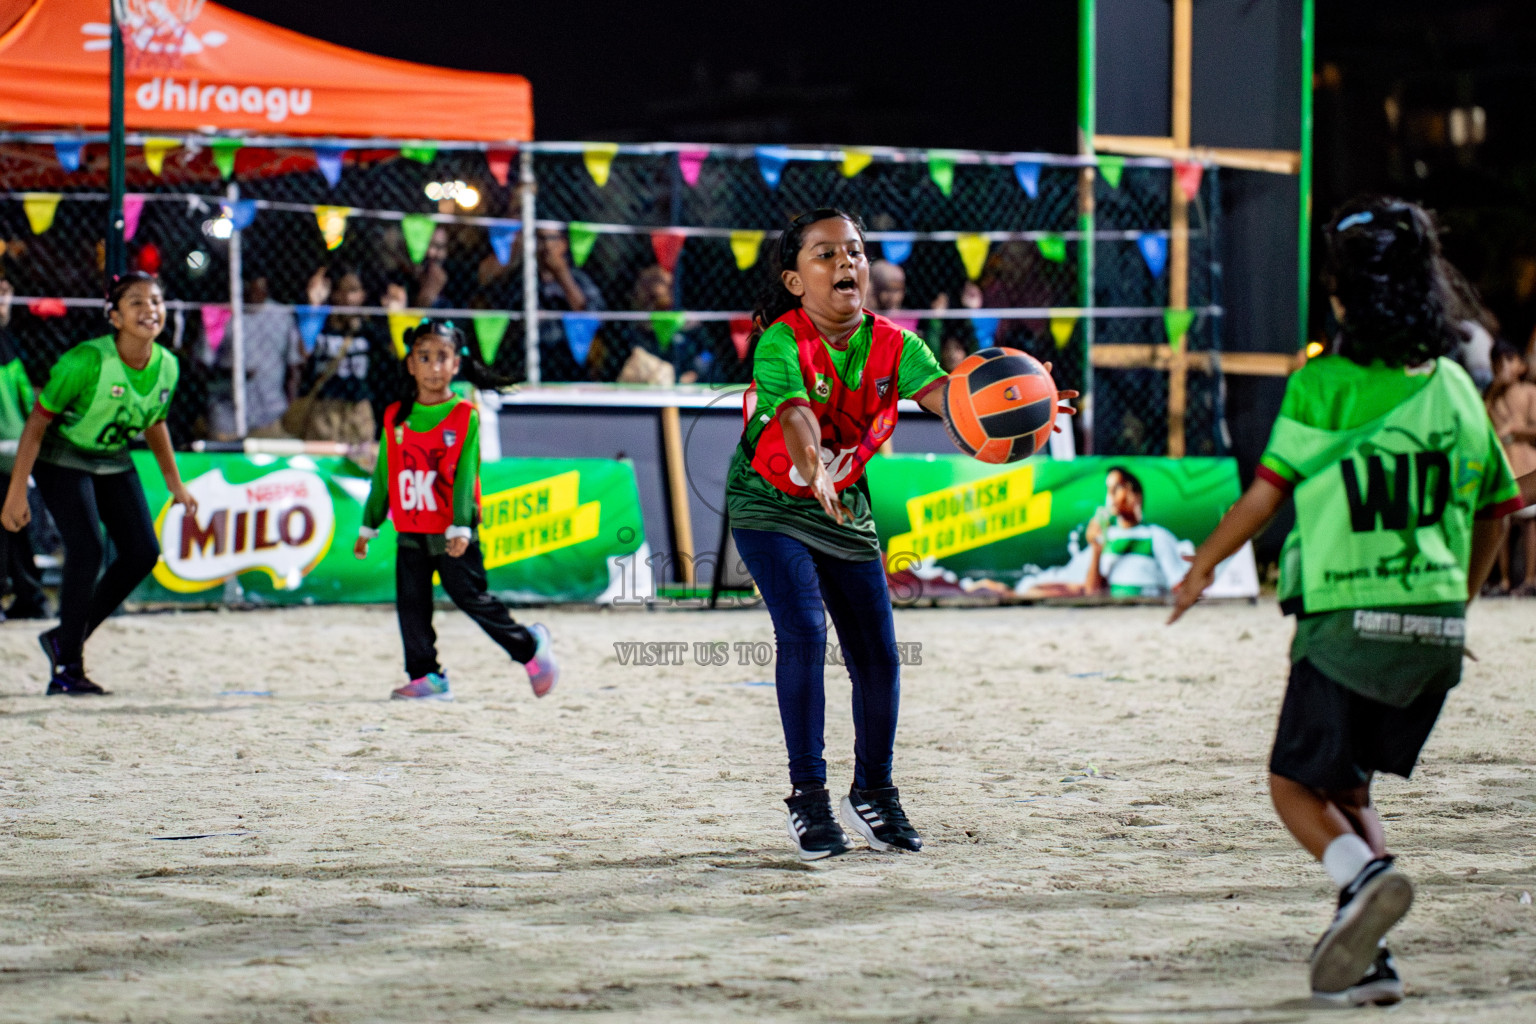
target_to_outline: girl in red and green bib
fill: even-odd
[[[404,648],[407,683],[392,692],[393,700],[453,700],[447,674],[438,661],[432,624],[434,573],[450,599],[516,661],[523,664],[535,696],[544,697],[556,683],[560,672],[551,652],[549,631],[542,625],[520,626],[488,591],[486,573],[475,529],[479,520],[479,423],[475,404],[454,392],[462,354],[470,384],[489,387],[501,383],[478,360],[453,321],[426,320],[406,333],[406,367],[413,381],[411,398],[386,407],[379,455],[355,548],[356,558],[363,559],[387,514],[397,533],[396,569],[397,611]]]
[[[779,238],[776,272],[756,310],[752,382],[744,409],[745,429],[728,471],[727,504],[735,544],[770,612],[775,632],[777,698],[789,756],[788,831],[801,857],[808,860],[844,854],[851,846],[832,809],[823,754],[828,615],[832,621],[853,686],[855,765],[853,784],[841,804],[842,818],[876,850],[918,851],[923,841],[906,816],[891,774],[899,700],[899,664],[886,576],[871,511],[864,467],[895,430],[898,400],[907,398],[940,415],[945,374],[922,338],[863,308],[870,273],[861,226],[853,216],[837,209],[817,209],[794,219]]]
[[[165,325],[165,302],[157,278],[137,271],[115,279],[108,294],[107,315],[116,333],[85,341],[60,356],[22,431],[0,524],[14,532],[27,524],[26,482],[30,473],[58,527],[66,551],[60,591],[60,625],[38,638],[52,666],[49,694],[85,695],[106,693],[86,676],[83,666],[83,643],[152,570],[160,554],[154,523],[127,445],[142,432],[156,459],[172,500],[194,515],[197,504],[181,482],[165,420],[179,378],[176,356],[154,342]],[[103,527],[117,554],[104,573]]]
[[[1408,777],[1462,669],[1467,606],[1487,576],[1502,536],[1501,517],[1522,507],[1518,487],[1473,382],[1448,356],[1459,341],[1443,307],[1446,290],[1436,229],[1427,212],[1402,200],[1369,197],[1346,204],[1326,229],[1332,306],[1341,326],[1335,354],[1315,359],[1291,377],[1256,480],[1197,552],[1178,592],[1173,622],[1200,597],[1220,562],[1263,528],[1289,494],[1295,496],[1296,524],[1282,551],[1281,610],[1297,616],[1290,674],[1270,761],[1270,791],[1276,811],[1295,839],[1318,860],[1340,891],[1336,914],[1309,958],[1313,996],[1337,1003],[1396,1003],[1404,990],[1383,936],[1410,908],[1414,888],[1395,866],[1369,789],[1377,771]]]

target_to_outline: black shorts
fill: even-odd
[[[1367,784],[1374,772],[1388,772],[1408,779],[1445,703],[1446,691],[1426,692],[1407,707],[1399,708],[1357,694],[1322,673],[1309,661],[1303,660],[1292,665],[1269,767],[1270,772],[1320,791],[1344,791]]]

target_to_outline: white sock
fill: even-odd
[[[1337,837],[1327,846],[1322,858],[1322,865],[1336,885],[1341,889],[1355,878],[1368,863],[1376,858],[1370,846],[1360,837],[1352,832]]]

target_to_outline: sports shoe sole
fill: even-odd
[[[418,696],[410,696],[392,692],[391,697],[392,700],[408,701],[428,701],[451,702],[454,700],[454,696],[451,692],[447,693]]]
[[[1346,916],[1331,928],[1320,943],[1311,960],[1311,988],[1314,993],[1346,993],[1364,974],[1375,959],[1380,940],[1409,911],[1413,898],[1413,887],[1408,878],[1394,870],[1388,870],[1368,882],[1346,908]]]
[[[804,861],[813,861],[838,856],[851,851],[853,846],[845,843],[841,847],[825,850],[809,850],[801,846],[792,822],[787,821],[786,830],[788,835],[798,852],[800,859]]]
[[[889,852],[904,853],[909,852],[881,840],[876,837],[871,826],[857,813],[848,796],[843,796],[840,807],[840,815],[844,823],[862,836],[871,848],[879,852]]]
[[[1404,987],[1401,980],[1383,980],[1354,986],[1342,992],[1313,992],[1313,999],[1319,1003],[1336,1006],[1392,1005],[1401,1002],[1404,996]]]

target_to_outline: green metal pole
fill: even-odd
[[[1079,0],[1079,154],[1093,156],[1096,128],[1096,0]],[[1079,176],[1079,206],[1078,227],[1082,240],[1079,244],[1078,264],[1079,306],[1088,311],[1094,304],[1096,242],[1093,236],[1095,221],[1093,193],[1095,170],[1088,166]],[[1096,321],[1089,315],[1082,319],[1082,396],[1079,404],[1084,453],[1090,454],[1094,451],[1093,375],[1092,355]]]
[[[127,265],[124,232],[123,199],[125,187],[124,60],[124,48],[118,21],[116,0],[110,0],[110,32],[109,211],[106,236],[105,268],[108,278],[123,273]]]
[[[1302,0],[1301,53],[1301,128],[1299,182],[1298,317],[1298,348],[1304,348],[1308,341],[1309,306],[1311,277],[1311,228],[1313,199],[1312,184],[1314,117],[1314,85],[1315,0]]]

